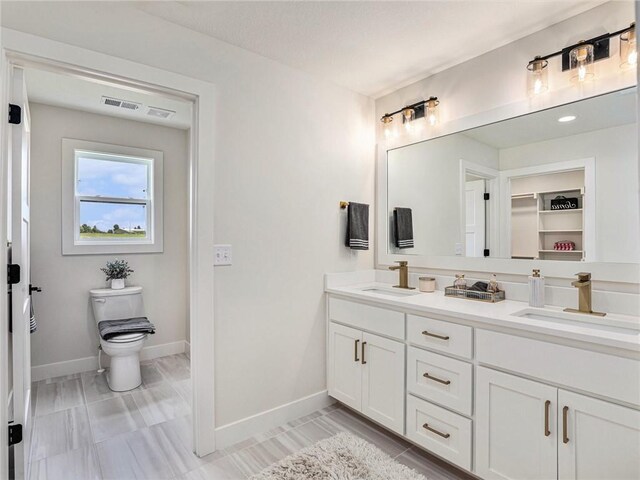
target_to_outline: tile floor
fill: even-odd
[[[430,480],[472,479],[472,477],[425,453],[401,439],[337,404],[254,437],[203,458],[197,458],[190,450],[191,441],[189,360],[185,353],[142,363],[143,384],[132,392],[118,393],[109,391],[104,374],[90,372],[40,381],[34,384],[34,426],[31,455],[31,480],[149,479],[202,480],[242,480],[284,457],[341,431],[349,431],[374,444],[398,461],[420,472]]]

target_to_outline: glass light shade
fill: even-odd
[[[569,58],[571,77],[571,81],[579,83],[586,81],[593,80],[595,76],[594,69],[594,47],[592,44],[584,43],[572,49],[569,54]]]
[[[395,126],[393,122],[393,116],[386,115],[381,118],[383,135],[384,135],[385,139],[390,139],[396,136]]]
[[[538,95],[547,91],[549,87],[548,82],[548,62],[537,57],[526,66],[529,72],[527,83],[527,89],[530,96]]]
[[[439,101],[436,97],[432,97],[428,99],[425,105],[425,116],[427,123],[431,126],[435,126],[439,121],[439,111],[438,109]]]
[[[405,108],[402,112],[403,119],[403,123],[407,131],[411,131],[413,128],[413,122],[415,119],[415,110],[411,108]]]
[[[631,68],[636,66],[637,62],[637,45],[635,23],[632,24],[630,29],[620,35],[620,53],[621,61],[620,68]]]

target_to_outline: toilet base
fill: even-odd
[[[112,391],[121,392],[131,390],[136,388],[142,384],[139,357],[139,353],[136,352],[130,355],[111,357],[110,369],[107,375],[107,382],[109,387]]]

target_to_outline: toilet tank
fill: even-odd
[[[104,320],[114,320],[125,319],[144,316],[144,308],[142,296],[142,287],[138,286],[133,286],[118,290],[110,289],[98,289],[90,290],[90,295],[94,316],[97,323]]]

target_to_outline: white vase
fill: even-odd
[[[116,290],[125,288],[125,279],[111,279],[111,289],[116,289]]]

